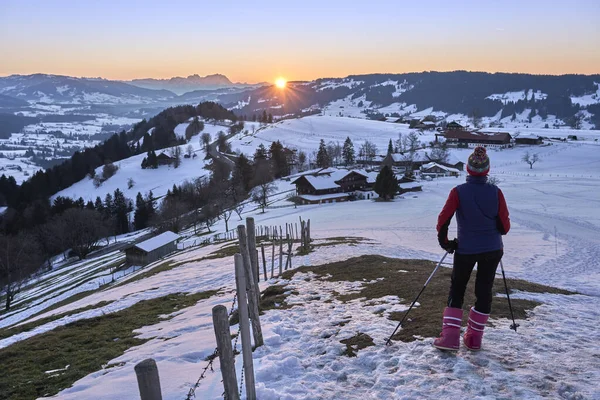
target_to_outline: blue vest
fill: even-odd
[[[458,228],[458,245],[457,254],[476,254],[503,249],[503,244],[500,232],[497,227],[498,209],[499,209],[498,188],[494,185],[487,183],[487,176],[467,176],[467,182],[456,187],[459,198],[459,207],[456,213]]]

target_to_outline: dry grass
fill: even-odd
[[[402,299],[403,304],[410,305],[435,267],[435,263],[430,261],[393,259],[379,256],[369,255],[349,259],[344,261],[313,267],[301,267],[286,273],[284,277],[288,279],[297,272],[313,272],[321,279],[327,279],[333,281],[368,281],[383,278],[374,283],[365,284],[361,292],[337,296],[338,300],[345,301],[359,298],[374,299],[389,295],[396,295]],[[446,304],[450,281],[451,268],[440,268],[419,299],[419,306],[412,309],[408,318],[393,339],[407,341],[415,340],[415,336],[422,337],[433,337],[439,334],[442,313]],[[515,279],[507,279],[510,290],[544,293],[573,294],[572,292]],[[527,311],[532,309],[540,303],[526,300],[511,299],[514,313],[516,319],[527,319]],[[510,318],[507,300],[494,297],[492,318]],[[467,289],[463,308],[467,310],[470,305],[474,304],[474,273]],[[496,277],[493,289],[494,295],[505,293],[502,277]],[[403,317],[404,311],[390,314],[390,319],[399,321]],[[401,269],[408,272],[399,272]]]
[[[373,339],[369,335],[359,332],[354,336],[350,338],[339,341],[347,346],[342,355],[345,355],[349,357],[356,357],[356,352],[367,347],[375,345]]]
[[[90,319],[80,320],[17,343],[0,350],[0,360],[2,360],[2,372],[0,376],[0,399],[22,400],[54,395],[63,389],[70,387],[74,382],[91,373],[100,370],[106,363],[122,354],[129,348],[145,342],[149,339],[139,339],[133,331],[142,327],[158,323],[162,320],[161,316],[170,314],[180,309],[194,305],[200,300],[210,297],[217,292],[212,291],[189,295],[185,294],[173,294],[155,299],[142,301],[124,310]],[[69,368],[52,376],[45,371],[65,368],[69,364]]]

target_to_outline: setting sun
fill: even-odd
[[[283,78],[281,77],[276,79],[275,84],[277,87],[282,89],[286,87],[287,81]]]

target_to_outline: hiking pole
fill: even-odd
[[[517,331],[517,327],[520,325],[515,322],[515,321],[513,312],[511,302],[509,295],[509,292],[505,276],[502,260],[501,259],[500,264],[503,278],[507,297],[509,306],[509,311],[510,309],[511,316],[513,323],[510,327],[510,329],[513,329],[516,333]]]
[[[386,342],[386,346],[391,344],[391,340],[394,335],[396,332],[400,327],[415,304],[419,298],[438,269],[447,255],[449,254],[447,250],[446,252],[437,265],[425,283],[423,287],[417,296],[412,303],[392,334]]]

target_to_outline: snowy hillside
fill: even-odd
[[[511,214],[512,230],[504,239],[505,250],[504,265],[508,276],[579,292],[575,295],[513,292],[510,298],[534,300],[540,303],[520,323],[518,334],[509,329],[510,320],[493,317],[493,325],[486,328],[483,352],[471,353],[463,349],[453,356],[431,348],[432,336],[387,347],[383,344],[398,322],[386,318],[392,311],[404,311],[422,282],[405,292],[379,299],[340,301],[334,296],[354,293],[373,282],[332,282],[304,272],[286,280],[274,278],[260,284],[261,290],[270,285],[286,285],[288,309],[267,310],[261,318],[266,344],[253,353],[258,399],[421,398],[556,398],[591,399],[600,398],[597,346],[600,336],[595,326],[600,318],[600,253],[600,215],[597,210],[600,193],[600,146],[595,142],[557,143],[535,149],[542,159],[531,168],[519,160],[529,146],[490,152],[492,175],[498,178]],[[138,395],[133,365],[148,357],[157,360],[164,399],[182,399],[199,376],[215,346],[211,310],[216,303],[231,307],[234,283],[232,257],[212,257],[222,245],[188,248],[83,298],[33,317],[27,309],[0,318],[0,325],[37,321],[35,331],[15,334],[0,341],[0,348],[69,323],[126,310],[148,300],[182,292],[191,294],[219,288],[220,292],[174,313],[167,319],[135,331],[148,342],[135,346],[53,397],[63,399],[101,399],[134,398]],[[315,244],[322,244],[307,256],[293,256],[292,266],[316,266],[370,254],[406,259],[439,260],[441,253],[435,235],[436,219],[450,189],[465,178],[440,178],[423,184],[423,192],[403,196],[390,203],[367,201],[267,209],[267,213],[249,212],[259,226],[275,226],[310,218]],[[62,288],[85,267],[102,279],[101,262],[119,262],[111,253],[105,260],[74,265],[70,270],[56,272],[50,287]],[[221,399],[223,388],[217,359],[214,372],[209,372],[196,391],[198,399]],[[356,351],[357,357],[343,355],[346,346],[339,342],[355,336],[359,331],[372,337],[374,345]],[[325,244],[336,236],[357,238],[351,243]],[[454,149],[451,154],[465,161],[470,151]],[[154,268],[158,271],[139,280],[135,277]],[[494,299],[495,305],[507,302],[503,296]],[[241,354],[235,363],[240,378]],[[225,226],[221,220],[214,228],[222,232]],[[455,235],[456,224],[452,222],[449,235]],[[49,305],[37,303],[36,313]],[[442,274],[433,278],[442,285]],[[67,312],[72,315],[46,319]],[[64,369],[69,359],[56,366]],[[424,299],[435,294],[425,290]],[[171,179],[178,170],[168,170]],[[267,266],[272,257],[267,251]]]
[[[397,124],[354,118],[348,118],[325,116],[311,116],[298,119],[285,120],[256,130],[254,134],[250,131],[248,135],[240,133],[231,140],[232,150],[239,150],[245,154],[252,155],[257,147],[262,143],[268,148],[272,142],[279,140],[285,146],[298,149],[310,154],[318,149],[320,140],[338,142],[342,145],[346,137],[350,137],[357,151],[360,146],[367,140],[373,142],[377,147],[380,154],[385,154],[390,138],[393,142],[398,139],[399,134],[407,135],[411,131],[406,124]],[[429,143],[435,139],[434,132],[419,133],[420,140],[425,143]]]

